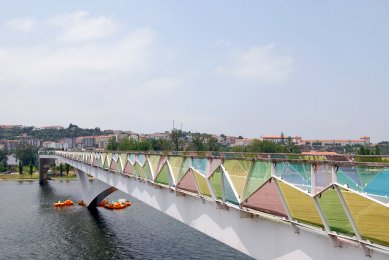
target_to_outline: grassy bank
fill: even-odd
[[[17,174],[0,174],[0,181],[15,180],[39,180],[39,173],[33,173],[32,175],[28,174],[21,174],[23,175]],[[76,179],[76,175],[72,174],[69,174],[69,176],[50,176],[49,179],[56,180],[65,180],[70,179],[68,180],[75,179]]]

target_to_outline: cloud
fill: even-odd
[[[292,72],[293,60],[291,56],[284,54],[278,52],[275,44],[270,44],[268,45],[257,46],[244,50],[240,50],[231,54],[232,57],[229,62],[225,65],[218,66],[215,71],[218,75],[236,78],[239,79],[253,81],[257,83],[266,83],[264,84],[280,83],[288,80]]]
[[[36,24],[35,18],[29,17],[18,17],[20,18],[15,18],[11,20],[9,20],[6,24],[6,28],[17,31],[22,31],[24,32],[33,30],[35,28]]]
[[[51,24],[58,27],[62,28],[63,32],[58,38],[58,42],[69,43],[88,41],[105,38],[113,34],[118,28],[119,24],[109,17],[105,16],[91,16],[88,12],[82,11],[77,11],[67,14],[63,14],[55,16],[51,20]]]
[[[92,87],[96,88],[105,86],[104,84],[122,83],[136,77],[140,73],[152,67],[154,63],[154,43],[155,39],[153,30],[149,28],[140,28],[127,34],[111,44],[91,43],[80,45],[62,46],[54,48],[50,45],[42,45],[20,48],[0,48],[0,84],[24,88],[28,87],[49,88],[74,86],[75,87],[82,86],[86,88]]]

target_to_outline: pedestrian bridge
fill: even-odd
[[[263,154],[200,152],[117,152],[56,151],[40,153],[40,164],[41,184],[47,180],[47,170],[54,160],[58,163],[67,163],[75,168],[80,181],[84,200],[89,207],[93,207],[113,191],[120,190],[186,224],[248,255],[258,259],[369,259],[389,259],[389,157],[381,156],[310,156],[286,154]],[[95,177],[95,181],[89,182],[87,175]]]

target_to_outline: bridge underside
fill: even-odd
[[[248,255],[258,259],[272,259],[276,258],[287,259],[366,259],[357,244],[342,243],[342,247],[321,234],[306,230],[302,227],[299,228],[299,234],[295,233],[290,223],[281,222],[274,218],[255,215],[232,208],[223,207],[218,203],[192,196],[153,184],[140,179],[132,178],[120,174],[116,174],[94,166],[62,157],[57,157],[60,162],[67,163],[76,168],[82,188],[84,200],[89,207],[93,207],[113,191],[120,190],[134,197],[160,211]],[[371,259],[387,259],[387,255],[374,251]],[[86,174],[88,174],[96,178],[91,186]]]

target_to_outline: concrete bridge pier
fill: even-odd
[[[47,183],[48,177],[48,170],[50,169],[51,165],[55,164],[56,158],[54,157],[52,158],[39,158],[39,182],[40,184],[44,184]]]
[[[116,191],[117,189],[97,179],[95,179],[92,181],[89,180],[87,173],[84,172],[78,169],[76,169],[76,173],[79,180],[81,184],[82,192],[82,196],[84,204],[89,208],[94,208],[110,194]]]

